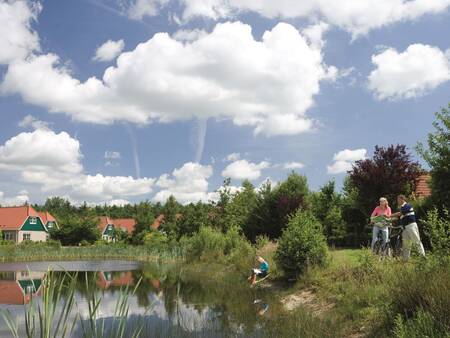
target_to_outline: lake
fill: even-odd
[[[280,305],[270,291],[263,287],[250,288],[246,283],[245,276],[229,273],[223,278],[213,278],[209,274],[207,265],[192,269],[188,269],[179,263],[143,263],[128,261],[66,261],[56,262],[0,263],[0,309],[9,311],[14,322],[18,324],[20,336],[25,336],[25,321],[24,308],[29,307],[31,302],[39,303],[42,296],[42,284],[49,268],[62,274],[68,274],[76,279],[75,305],[71,315],[72,323],[78,314],[80,318],[76,323],[72,337],[83,337],[83,323],[89,323],[89,296],[91,291],[101,300],[97,313],[97,321],[104,323],[107,328],[113,321],[116,311],[116,305],[124,289],[135,290],[128,298],[129,311],[127,318],[128,330],[142,325],[141,337],[257,337],[264,336],[264,326],[267,321],[274,318],[280,310]],[[0,319],[0,337],[12,337],[3,319]]]

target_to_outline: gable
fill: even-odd
[[[26,231],[47,231],[40,218],[40,217],[33,216],[29,216],[24,223],[21,229],[19,230]]]

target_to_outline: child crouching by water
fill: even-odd
[[[256,278],[259,277],[263,278],[267,276],[269,269],[269,264],[260,256],[256,256],[256,260],[260,263],[259,268],[254,268],[252,269],[252,273],[249,277],[248,280],[251,285],[254,285],[256,282]]]

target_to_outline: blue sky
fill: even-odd
[[[449,0],[439,0],[430,4],[421,0],[408,1],[362,0],[358,9],[347,3],[338,11],[326,0],[309,0],[304,8],[295,1],[258,1],[214,0],[207,3],[196,0],[85,0],[28,2],[1,0],[0,17],[6,23],[0,29],[0,203],[41,202],[48,196],[61,195],[78,202],[118,204],[143,200],[163,200],[172,194],[183,202],[214,199],[224,177],[231,176],[233,185],[238,186],[245,177],[257,186],[268,178],[275,182],[283,179],[292,169],[307,176],[312,188],[316,189],[332,178],[340,184],[347,170],[355,160],[370,156],[375,145],[405,144],[412,150],[417,142],[425,140],[436,111],[450,102],[450,45],[446,32],[450,31]],[[111,44],[98,50],[109,39]]]

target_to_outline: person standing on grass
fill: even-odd
[[[411,204],[407,203],[406,197],[403,195],[398,195],[397,200],[400,211],[393,214],[392,213],[392,217],[400,217],[400,223],[403,228],[402,237],[402,252],[404,260],[407,261],[410,256],[411,249],[413,245],[417,246],[418,250],[421,255],[425,256],[425,251],[422,243],[420,237],[418,226],[416,222],[415,212]]]
[[[392,212],[388,204],[388,200],[384,197],[379,198],[379,204],[373,211],[371,215],[371,222],[374,226],[373,227],[373,231],[371,247],[373,251],[376,242],[378,238],[378,234],[381,233],[382,235],[382,243],[383,247],[387,243],[389,236],[389,229],[386,223],[386,219],[390,217]]]

